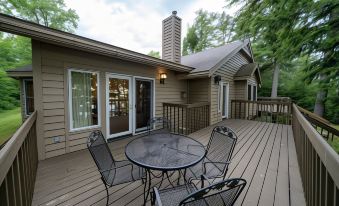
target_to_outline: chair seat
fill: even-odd
[[[159,196],[161,200],[163,206],[178,206],[181,201],[186,197],[193,192],[197,191],[196,187],[192,184],[186,184],[188,185],[184,185],[173,187],[174,188],[164,189],[159,191]],[[157,201],[156,204],[154,205],[157,205]]]
[[[124,183],[130,182],[136,180],[140,180],[141,178],[144,174],[143,169],[138,166],[133,164],[129,161],[128,160],[125,160],[121,161],[117,161],[116,160],[115,165],[117,168],[115,171],[115,175],[113,171],[109,174],[107,182],[109,183],[109,186],[112,186]],[[133,169],[132,170],[132,166],[127,166],[129,165],[133,165]]]
[[[186,178],[189,179],[200,179],[202,174],[209,178],[213,178],[221,176],[223,173],[223,168],[221,165],[211,164],[212,163],[206,164],[206,171],[204,174],[203,167],[203,161],[200,162],[192,167],[188,168],[186,172]]]

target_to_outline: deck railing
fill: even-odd
[[[328,140],[329,139],[334,140],[334,138],[339,138],[339,130],[338,130],[332,126],[328,120],[321,118],[323,117],[318,116],[311,112],[303,108],[298,106],[299,111],[304,115],[304,116],[311,124],[322,136]]]
[[[30,116],[7,142],[0,151],[0,205],[5,206],[12,206],[31,205],[35,182],[38,160],[37,149],[36,126],[35,128],[37,114],[34,111]]]
[[[339,156],[309,122],[301,113],[296,105],[293,105],[293,112],[292,114],[293,118],[292,125],[297,155],[304,191],[305,198],[308,205],[332,205],[334,206],[339,204]]]
[[[209,126],[209,110],[210,104],[208,103],[183,104],[172,103],[163,103],[163,116],[171,121],[171,131],[175,133],[184,134],[186,135],[206,127]]]
[[[291,124],[291,103],[290,99],[284,99],[264,99],[256,101],[244,100],[231,100],[231,118],[240,119],[244,119],[260,121],[276,123]]]

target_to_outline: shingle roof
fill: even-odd
[[[235,50],[242,46],[245,43],[241,41],[235,41],[216,48],[208,49],[204,51],[185,56],[182,56],[181,60],[181,64],[191,67],[196,68],[189,73],[194,73],[207,71],[211,69],[212,68],[223,59],[229,55]]]
[[[32,65],[26,65],[24,66],[8,70],[6,71],[9,72],[32,72]]]

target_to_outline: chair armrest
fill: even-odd
[[[206,166],[207,164],[211,164],[216,166],[217,165],[223,165],[224,167],[223,171],[224,170],[226,166],[227,167],[231,162],[232,161],[220,162],[206,161],[204,162],[203,163],[203,170],[205,174],[206,172]],[[217,168],[219,169],[218,166]]]
[[[153,190],[154,190],[154,196],[155,200],[154,203],[156,201],[158,205],[158,206],[162,206],[162,204],[158,190],[155,186]]]
[[[128,164],[116,167],[111,167],[110,169],[102,170],[98,170],[101,172],[105,172],[110,171],[116,169],[123,168],[124,167],[131,166],[131,170],[133,170],[133,164],[130,163]]]

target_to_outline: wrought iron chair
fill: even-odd
[[[222,177],[224,180],[229,167],[230,162],[235,145],[237,141],[237,137],[234,131],[228,127],[222,126],[216,126],[213,130],[209,142],[207,146],[205,159],[198,164],[192,167],[187,169],[185,178],[190,179],[200,179],[203,175],[208,178],[217,178]],[[202,188],[204,182],[202,178]]]
[[[191,183],[167,189],[159,190],[156,188],[154,188],[154,195],[152,201],[152,203],[158,206],[194,206],[232,206],[235,202],[244,188],[246,184],[246,180],[239,178],[233,178],[231,179],[223,180],[217,183],[213,184],[201,189],[197,189],[195,185]]]
[[[119,161],[115,161],[111,153],[103,135],[100,130],[96,130],[91,133],[88,139],[87,145],[88,149],[96,164],[101,175],[101,178],[105,186],[107,195],[107,201],[106,203],[108,206],[109,198],[108,188],[120,184],[130,182],[141,179],[144,173],[144,171],[139,167],[133,164],[127,160]]]
[[[153,117],[155,118],[151,118],[148,122],[147,131],[148,129],[148,135],[155,134],[167,133],[171,133],[171,126],[170,122],[167,118],[163,117]]]

